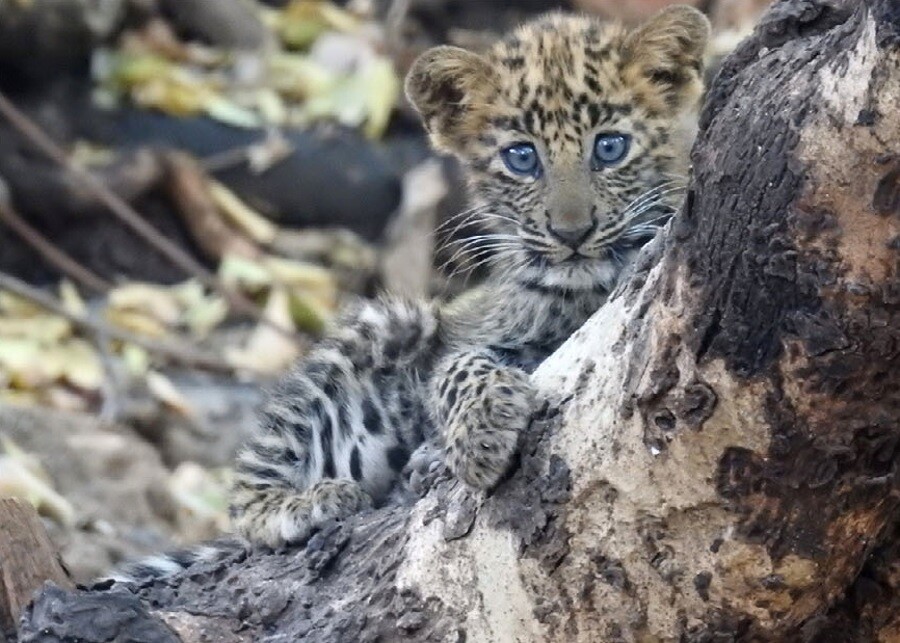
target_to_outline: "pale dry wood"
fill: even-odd
[[[23,609],[31,601],[33,594],[49,581],[65,589],[71,589],[75,586],[63,568],[35,509],[23,501],[10,498],[0,498],[0,631],[14,629]]]
[[[168,168],[168,176],[165,182],[170,196],[177,206],[176,210],[199,248],[208,259],[219,261],[229,255],[252,259],[259,258],[262,254],[261,249],[248,238],[228,224],[209,192],[209,179],[199,164],[185,153],[172,152],[165,155],[165,161]]]

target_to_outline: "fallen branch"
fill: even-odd
[[[69,311],[51,296],[10,275],[0,272],[0,290],[5,290],[29,301],[67,320],[81,330],[91,335],[96,341],[101,342],[112,339],[136,345],[152,353],[186,366],[218,372],[231,373],[237,370],[235,366],[215,356],[201,353],[192,346],[184,342],[162,342],[142,337],[104,323]]]
[[[59,248],[29,224],[10,206],[0,203],[0,221],[4,224],[44,258],[51,265],[57,268],[61,272],[89,289],[98,293],[104,293],[111,289],[112,285],[92,271],[80,264]]]
[[[171,152],[165,157],[168,170],[165,182],[168,193],[174,202],[179,215],[203,254],[211,260],[220,261],[228,255],[251,259],[259,258],[262,254],[262,250],[248,238],[229,225],[210,194],[208,178],[199,164],[186,154],[178,152]]]

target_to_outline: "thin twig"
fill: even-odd
[[[262,310],[243,295],[227,287],[214,275],[176,244],[159,233],[132,207],[89,172],[72,161],[61,148],[7,98],[4,93],[0,91],[0,112],[9,122],[18,131],[46,156],[81,180],[87,189],[119,219],[177,266],[222,296],[233,310],[245,314],[262,323],[271,326],[292,339],[295,335],[266,319]]]
[[[4,272],[0,272],[0,290],[6,290],[66,319],[82,331],[91,335],[95,341],[103,341],[107,339],[113,339],[137,345],[151,353],[161,356],[183,365],[211,371],[232,373],[236,370],[234,366],[215,356],[202,353],[185,342],[162,342],[141,337],[104,323],[69,311],[51,296]]]
[[[25,221],[13,208],[0,203],[0,220],[26,243],[41,255],[50,264],[69,277],[91,290],[102,294],[112,288],[112,284],[80,264],[56,246],[38,231]]]
[[[385,24],[386,42],[392,45],[400,44],[404,25],[411,7],[411,0],[392,0],[390,5],[384,22]]]

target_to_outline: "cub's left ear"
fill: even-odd
[[[482,56],[456,47],[440,46],[428,51],[415,61],[407,77],[405,86],[408,98],[418,111],[435,147],[441,151],[461,153],[467,142],[477,136],[489,111],[490,99],[497,84],[495,73],[489,62]]]
[[[709,21],[700,11],[688,6],[676,5],[663,10],[627,36],[623,46],[624,76],[631,86],[642,88],[645,99],[658,109],[677,112],[694,105],[702,93],[703,83],[704,54],[710,37],[711,29]]]

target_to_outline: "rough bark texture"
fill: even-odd
[[[13,499],[0,499],[0,640],[6,632],[13,632],[22,610],[31,600],[33,595],[47,579],[67,588],[74,586],[64,570],[36,511],[32,506]]]
[[[900,24],[897,0],[781,0],[750,39],[726,62],[710,94],[694,156],[696,174],[685,206],[666,236],[648,249],[629,284],[534,376],[551,403],[524,438],[520,466],[492,495],[475,496],[445,479],[414,507],[383,510],[325,529],[301,551],[263,552],[195,569],[179,579],[137,590],[138,602],[116,591],[73,594],[46,591],[23,621],[23,641],[112,640],[91,635],[85,620],[128,599],[131,618],[169,627],[186,641],[730,641],[896,641],[900,635],[897,465],[900,440]]]

